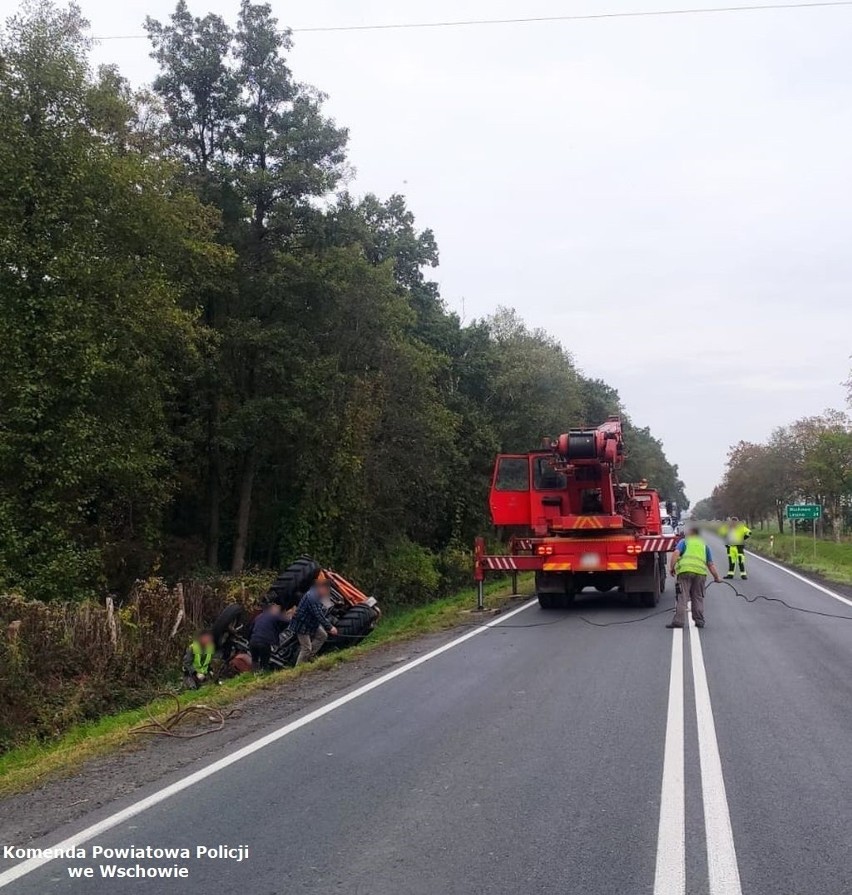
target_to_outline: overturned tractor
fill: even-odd
[[[381,614],[375,599],[366,595],[343,577],[332,570],[323,568],[310,556],[302,556],[280,573],[263,599],[263,603],[277,602],[285,613],[295,608],[322,570],[330,584],[331,605],[327,607],[327,615],[338,633],[329,637],[321,649],[322,654],[360,643],[374,628]],[[237,673],[250,669],[251,663],[248,658],[251,627],[257,614],[236,603],[226,607],[217,619],[212,628],[216,647],[227,667]],[[280,668],[294,666],[299,649],[297,637],[285,631],[270,658],[271,665]]]

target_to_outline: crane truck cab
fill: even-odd
[[[617,587],[625,593],[636,594],[643,605],[655,606],[665,585],[665,556],[676,540],[671,529],[663,531],[660,495],[646,484],[620,483],[615,474],[623,464],[625,451],[619,418],[613,416],[596,428],[569,430],[544,449],[523,454],[501,454],[496,458],[489,496],[489,507],[493,523],[511,535],[508,555],[487,556],[482,539],[477,539],[475,565],[476,580],[480,582],[488,570],[535,571],[537,596],[543,609],[558,608],[569,604],[584,587],[591,586],[602,592]]]

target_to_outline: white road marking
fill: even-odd
[[[845,597],[781,565],[753,552],[749,552],[749,557],[756,559],[769,565],[809,585],[815,589],[851,607],[852,607],[852,600]]]
[[[317,720],[414,668],[419,666],[537,604],[534,599],[519,607],[387,673],[320,707],[190,775],[165,787],[50,847],[59,850],[67,850],[81,845],[119,825],[176,794],[206,779],[256,752]],[[0,874],[0,888],[7,886],[51,861],[50,857],[37,857],[23,861]]]
[[[658,833],[654,895],[685,895],[685,798],[684,753],[683,629],[675,629],[673,633],[670,681],[663,769],[660,815]]]
[[[710,895],[742,895],[739,872],[721,762],[699,632],[690,616],[689,625],[690,629],[689,636],[697,720],[703,806],[704,813]]]

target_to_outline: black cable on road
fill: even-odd
[[[755,603],[760,600],[778,603],[790,610],[819,616],[828,618],[852,621],[852,616],[835,614],[806,608],[789,604],[781,598],[764,595],[756,595],[751,597],[742,593],[728,580],[723,580],[717,583],[727,585],[736,595],[744,600],[748,603]],[[718,582],[711,582],[708,586],[712,586]]]

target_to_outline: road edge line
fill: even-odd
[[[533,598],[520,606],[389,672],[370,681],[239,749],[232,753],[128,806],[123,809],[47,848],[64,851],[81,845],[138,815],[184,790],[332,712],[365,694],[463,643],[537,604]],[[0,889],[5,887],[54,860],[54,857],[32,857],[0,873]]]
[[[683,629],[675,629],[673,633],[669,695],[664,752],[654,889],[654,895],[684,895],[686,882],[685,851],[685,807],[684,668]]]

